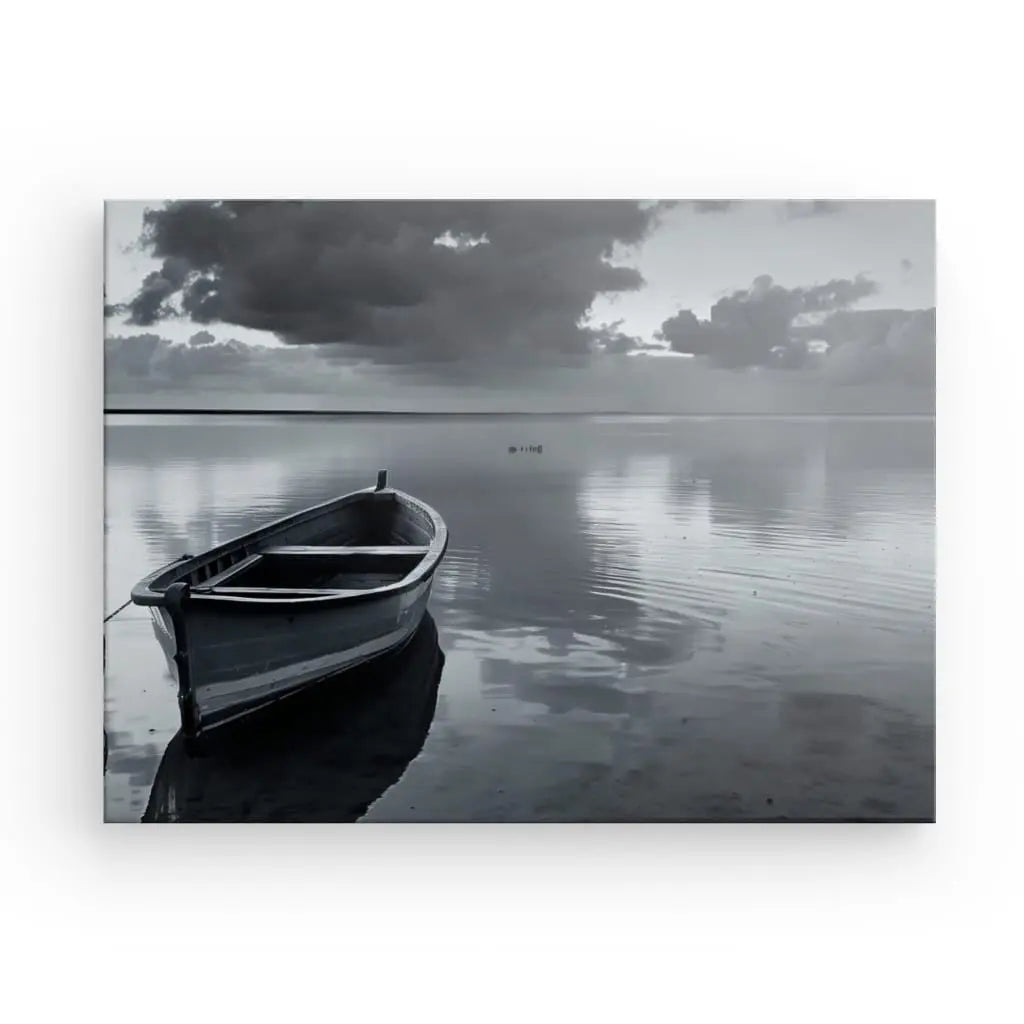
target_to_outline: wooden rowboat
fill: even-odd
[[[345,495],[272,523],[197,556],[185,556],[144,578],[132,590],[133,603],[151,608],[155,632],[177,681],[182,733],[186,739],[196,739],[206,731],[402,646],[414,635],[425,613],[433,576],[447,548],[448,530],[438,512],[409,495],[388,487],[386,470],[379,472],[377,486]]]

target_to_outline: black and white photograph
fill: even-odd
[[[137,1017],[304,1024],[334,1015],[378,1021],[646,1023],[672,1017],[764,1024],[1001,1021],[1014,1007],[1024,832],[1020,810],[1021,417],[1019,101],[1024,84],[1013,8],[983,0],[966,8],[920,3],[518,4],[114,3],[14,6],[5,21],[4,98],[5,524],[2,904],[9,937],[3,1002],[12,1021]]]
[[[104,222],[104,819],[109,822],[932,822],[935,816],[935,618],[936,204],[930,200],[814,199],[120,200],[109,198]]]

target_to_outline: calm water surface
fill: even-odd
[[[407,663],[388,665],[357,685],[359,703],[316,712],[318,738],[278,737],[273,755],[258,741],[196,767],[178,750],[176,692],[143,609],[131,606],[106,626],[106,819],[141,820],[163,758],[163,778],[185,776],[199,804],[220,785],[219,815],[242,818],[360,817],[364,820],[571,820],[930,819],[934,812],[934,423],[931,419],[585,418],[331,418],[109,416],[106,429],[106,611],[116,609],[142,574],[187,552],[195,553],[279,516],[373,482],[378,468],[388,467],[393,484],[433,504],[447,520],[452,538],[430,602],[438,639],[422,640]],[[340,812],[341,789],[358,791],[351,816]],[[443,668],[437,681],[432,652],[440,645]]]

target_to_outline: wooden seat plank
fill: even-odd
[[[402,557],[425,556],[429,550],[428,546],[393,545],[387,546],[327,546],[305,545],[281,545],[265,548],[262,554],[277,556],[329,556],[333,557],[358,556]]]

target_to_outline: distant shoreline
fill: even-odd
[[[907,418],[934,419],[936,414],[925,412],[834,412],[781,413],[777,412],[671,412],[643,411],[528,412],[520,411],[409,411],[257,409],[151,408],[131,408],[104,408],[103,415],[169,415],[260,416],[331,417],[414,417],[541,418],[633,417],[709,418]]]

